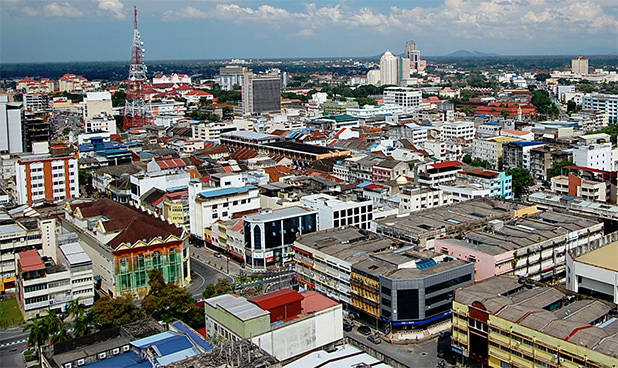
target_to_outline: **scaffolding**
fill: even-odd
[[[277,368],[282,366],[278,360],[247,339],[228,342],[206,353],[193,357],[168,365],[167,368],[264,368]]]

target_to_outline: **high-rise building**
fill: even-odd
[[[23,116],[22,125],[23,152],[35,152],[34,147],[35,143],[46,142],[48,143],[51,135],[51,127],[50,116],[49,112],[40,111],[36,112],[25,112]]]
[[[83,115],[85,120],[91,119],[102,114],[113,115],[111,96],[110,92],[88,92],[84,100],[84,104]]]
[[[243,115],[259,114],[266,113],[279,113],[281,110],[281,81],[279,73],[259,74],[255,74],[251,72],[245,72],[243,76],[242,95],[242,103]]]
[[[422,98],[422,92],[417,89],[409,87],[389,87],[384,90],[383,95],[385,105],[398,105],[403,107],[406,114],[416,110],[420,107],[421,102]]]
[[[22,103],[10,102],[9,103],[7,95],[0,95],[0,152],[17,153],[23,152],[22,127],[21,117]]]
[[[588,74],[588,67],[589,69],[588,59],[581,56],[579,56],[571,60],[572,73],[581,75],[585,75]]]
[[[228,91],[232,90],[234,85],[242,86],[243,80],[243,76],[246,72],[246,67],[230,65],[228,65],[219,69],[219,76],[214,79],[220,86],[222,90]]]
[[[416,47],[415,41],[411,40],[406,43],[404,51],[404,58],[410,59],[410,69],[416,71],[424,71],[426,64],[424,60],[421,60],[421,55],[420,57],[421,52]]]
[[[398,57],[394,56],[388,49],[383,55],[380,60],[380,85],[398,85],[399,81],[399,62]]]
[[[605,113],[607,117],[609,124],[614,124],[618,123],[618,94],[607,94],[593,93],[591,94],[586,94],[583,99],[583,109],[586,110],[600,111]]]
[[[372,69],[374,70],[369,70],[367,73],[367,84],[373,85],[376,86],[380,84],[380,70],[378,69]]]

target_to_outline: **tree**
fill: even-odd
[[[470,155],[468,154],[467,154],[463,156],[463,159],[462,159],[465,164],[469,164],[469,166],[472,162],[472,159]]]
[[[547,171],[547,175],[548,179],[550,179],[555,176],[558,176],[562,174],[562,169],[566,166],[571,166],[575,164],[571,161],[569,160],[565,160],[557,163],[554,163],[553,167]]]
[[[112,102],[112,106],[115,107],[124,106],[126,101],[126,94],[124,90],[119,90],[112,94],[112,99],[111,97]]]
[[[173,283],[165,283],[160,271],[154,269],[148,272],[150,290],[148,294],[142,301],[142,310],[145,315],[151,315],[155,318],[166,322],[170,322],[179,319],[184,321],[191,325],[196,326],[196,315],[199,311],[193,310],[196,308],[195,301],[190,293],[185,289]],[[203,316],[198,327],[203,325]]]
[[[512,176],[512,186],[515,197],[518,198],[527,193],[529,188],[528,187],[534,184],[534,180],[530,174],[528,170],[521,168],[513,168],[508,170],[507,170],[506,174]]]
[[[567,113],[577,112],[577,111],[581,110],[581,107],[577,105],[575,101],[571,100],[570,99],[567,103]]]
[[[68,315],[77,318],[83,315],[84,313],[85,307],[83,304],[79,303],[79,298],[69,302],[66,307],[66,311]]]
[[[92,308],[93,318],[93,322],[101,329],[120,326],[137,320],[142,318],[142,312],[133,303],[133,299],[129,296],[122,296],[114,298],[106,296],[97,301]]]
[[[546,73],[540,73],[535,75],[535,79],[540,82],[544,82],[551,77],[550,74]]]
[[[510,116],[510,112],[505,108],[502,109],[500,114],[505,118],[509,116]]]
[[[92,328],[92,320],[93,316],[92,313],[87,313],[75,318],[73,321],[73,333],[74,337],[81,337],[85,336],[89,334]]]
[[[476,112],[476,109],[474,107],[470,106],[462,106],[460,110],[462,112],[466,114],[467,116],[472,115]]]
[[[534,90],[531,102],[536,107],[539,119],[542,120],[546,118],[556,118],[559,114],[559,110],[554,104],[550,97],[548,92],[544,90]]]
[[[225,279],[220,279],[214,284],[208,284],[205,289],[203,293],[204,299],[232,292],[233,290],[233,285],[229,280]]]
[[[28,323],[23,329],[23,331],[29,331],[28,343],[36,346],[39,357],[39,366],[41,363],[40,357],[41,355],[40,351],[43,345],[48,341],[50,333],[48,327],[43,318],[36,318]]]

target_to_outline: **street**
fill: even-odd
[[[24,367],[23,352],[26,348],[26,340],[28,336],[28,332],[24,332],[20,326],[7,329],[0,331],[0,366],[5,367],[14,367],[19,368]]]
[[[217,269],[232,276],[240,275],[243,267],[234,260],[230,259],[228,263],[225,253],[224,255],[222,252],[220,257],[215,256],[218,252],[212,249],[206,247],[202,247],[198,248],[194,246],[190,246],[191,256],[207,264],[211,265]]]
[[[206,285],[211,284],[215,284],[217,280],[226,278],[233,282],[233,278],[217,270],[213,267],[208,265],[201,260],[191,257],[191,269],[192,283],[187,289],[195,299],[202,299],[202,294]]]

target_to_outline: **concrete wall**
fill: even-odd
[[[260,347],[281,361],[289,359],[323,346],[343,339],[343,324],[342,304],[337,305],[309,316],[300,318],[277,327],[275,325],[271,331],[259,336],[252,338],[252,342]]]

